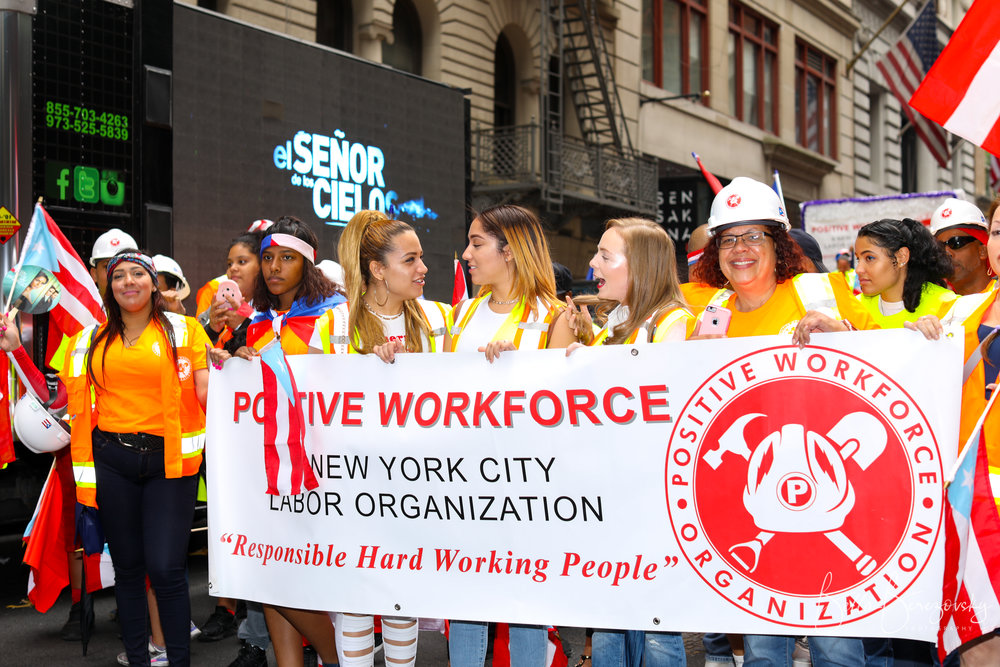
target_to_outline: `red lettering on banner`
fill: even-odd
[[[498,427],[500,425],[490,407],[492,403],[499,395],[499,391],[494,391],[487,395],[484,402],[483,392],[477,392],[473,412],[473,426],[478,428],[480,425],[484,413],[491,426]]]
[[[340,392],[334,392],[330,399],[329,403],[324,407],[323,394],[321,391],[318,395],[318,400],[320,412],[320,417],[323,424],[329,426],[332,422],[333,418],[340,396]]]
[[[451,427],[451,419],[453,415],[460,424],[464,427],[468,427],[469,425],[463,413],[468,407],[470,403],[469,396],[462,392],[448,392],[447,397],[443,423],[445,427]]]
[[[635,417],[635,411],[631,409],[627,409],[623,414],[619,415],[613,411],[613,399],[617,396],[622,396],[630,400],[634,398],[633,394],[623,387],[613,387],[605,393],[603,403],[604,412],[611,421],[617,424],[629,424]]]
[[[650,396],[654,393],[664,393],[668,392],[666,385],[648,385],[639,387],[641,404],[642,408],[643,420],[647,422],[671,422],[673,418],[668,414],[654,414],[653,409],[660,407],[665,407],[669,406],[669,402],[665,399],[655,399]]]
[[[233,421],[238,424],[240,413],[247,411],[250,407],[251,402],[249,393],[243,392],[235,392],[234,397],[234,410]]]
[[[592,391],[584,389],[571,389],[566,391],[567,399],[567,409],[569,413],[570,421],[571,425],[575,426],[579,425],[578,413],[582,413],[588,417],[592,424],[601,424],[600,420],[595,416],[592,410],[597,404],[597,399],[595,395]]]
[[[344,399],[342,419],[341,424],[347,426],[361,426],[362,422],[360,418],[352,418],[350,414],[363,411],[363,405],[357,402],[363,400],[364,396],[363,392],[346,392],[343,396]]]
[[[512,417],[514,413],[524,413],[524,406],[519,404],[514,404],[514,399],[523,399],[526,393],[522,391],[508,391],[504,393],[504,427],[512,427]]]

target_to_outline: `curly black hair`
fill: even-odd
[[[791,238],[783,226],[769,225],[768,231],[772,236],[776,259],[775,263],[777,283],[780,283],[808,270],[807,259],[798,245]],[[691,280],[718,288],[724,287],[729,282],[722,271],[719,260],[719,251],[715,239],[704,248],[703,254],[696,264],[691,274]],[[716,230],[716,239],[719,234]]]
[[[908,248],[910,256],[906,266],[906,275],[903,288],[903,300],[905,309],[913,313],[919,305],[924,286],[927,282],[945,287],[945,279],[951,275],[954,269],[948,256],[924,225],[910,217],[901,220],[891,219],[883,219],[866,224],[858,231],[858,238],[867,238],[886,251],[895,265],[895,255],[902,248]]]

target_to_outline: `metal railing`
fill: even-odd
[[[644,215],[656,215],[657,167],[654,159],[642,156],[630,157],[611,148],[592,145],[578,138],[563,136],[553,138],[562,142],[559,153],[561,178],[560,187],[564,197],[591,201],[619,207]],[[479,129],[472,133],[472,178],[475,191],[490,191],[540,188],[544,185],[538,152],[540,127],[536,124],[520,126]]]

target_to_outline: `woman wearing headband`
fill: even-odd
[[[377,211],[361,211],[347,225],[339,242],[338,255],[344,271],[348,302],[338,306],[319,319],[312,346],[325,352],[375,354],[390,364],[400,353],[448,351],[451,306],[421,299],[427,269],[422,260],[423,253],[419,239],[411,226]],[[372,667],[374,659],[374,617],[366,614],[338,613],[336,617],[336,637],[341,667]],[[382,631],[386,665],[393,667],[412,667],[416,659],[418,635],[417,619],[412,617],[382,616]]]
[[[71,446],[78,503],[98,510],[115,567],[115,590],[122,636],[130,665],[148,665],[145,580],[147,575],[156,593],[169,659],[173,665],[190,665],[190,608],[186,570],[188,535],[192,524],[204,438],[205,418],[203,410],[207,393],[206,350],[209,340],[195,319],[165,311],[151,257],[128,249],[113,256],[107,264],[108,289],[103,296],[108,322],[86,328],[71,339],[61,377],[68,390],[68,415],[73,423]]]
[[[253,303],[258,312],[247,330],[247,344],[236,351],[234,355],[247,360],[259,355],[264,346],[276,341],[286,355],[306,353],[318,317],[345,300],[334,284],[316,267],[317,237],[303,222],[293,216],[283,216],[270,227],[260,246],[260,272],[257,277],[253,295]],[[328,613],[288,608],[265,604],[264,611],[278,665],[301,665],[302,655],[300,634],[306,636],[326,665],[337,661],[333,626]]]

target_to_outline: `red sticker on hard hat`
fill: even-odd
[[[950,217],[951,213],[952,215],[952,210],[949,208],[944,208],[941,212],[941,217],[945,218]]]
[[[741,201],[740,195],[736,194],[731,194],[727,199],[726,203],[729,208],[735,208],[740,205]]]
[[[943,503],[935,485],[919,483],[943,478],[940,450],[928,421],[905,390],[885,373],[865,361],[834,349],[782,347],[752,353],[720,369],[698,389],[678,416],[666,462],[667,503],[674,532],[687,560],[710,588],[740,609],[773,623],[801,628],[842,626],[876,612],[901,597],[927,565],[941,532]],[[885,479],[897,477],[900,470],[907,471],[900,486],[886,484]]]

